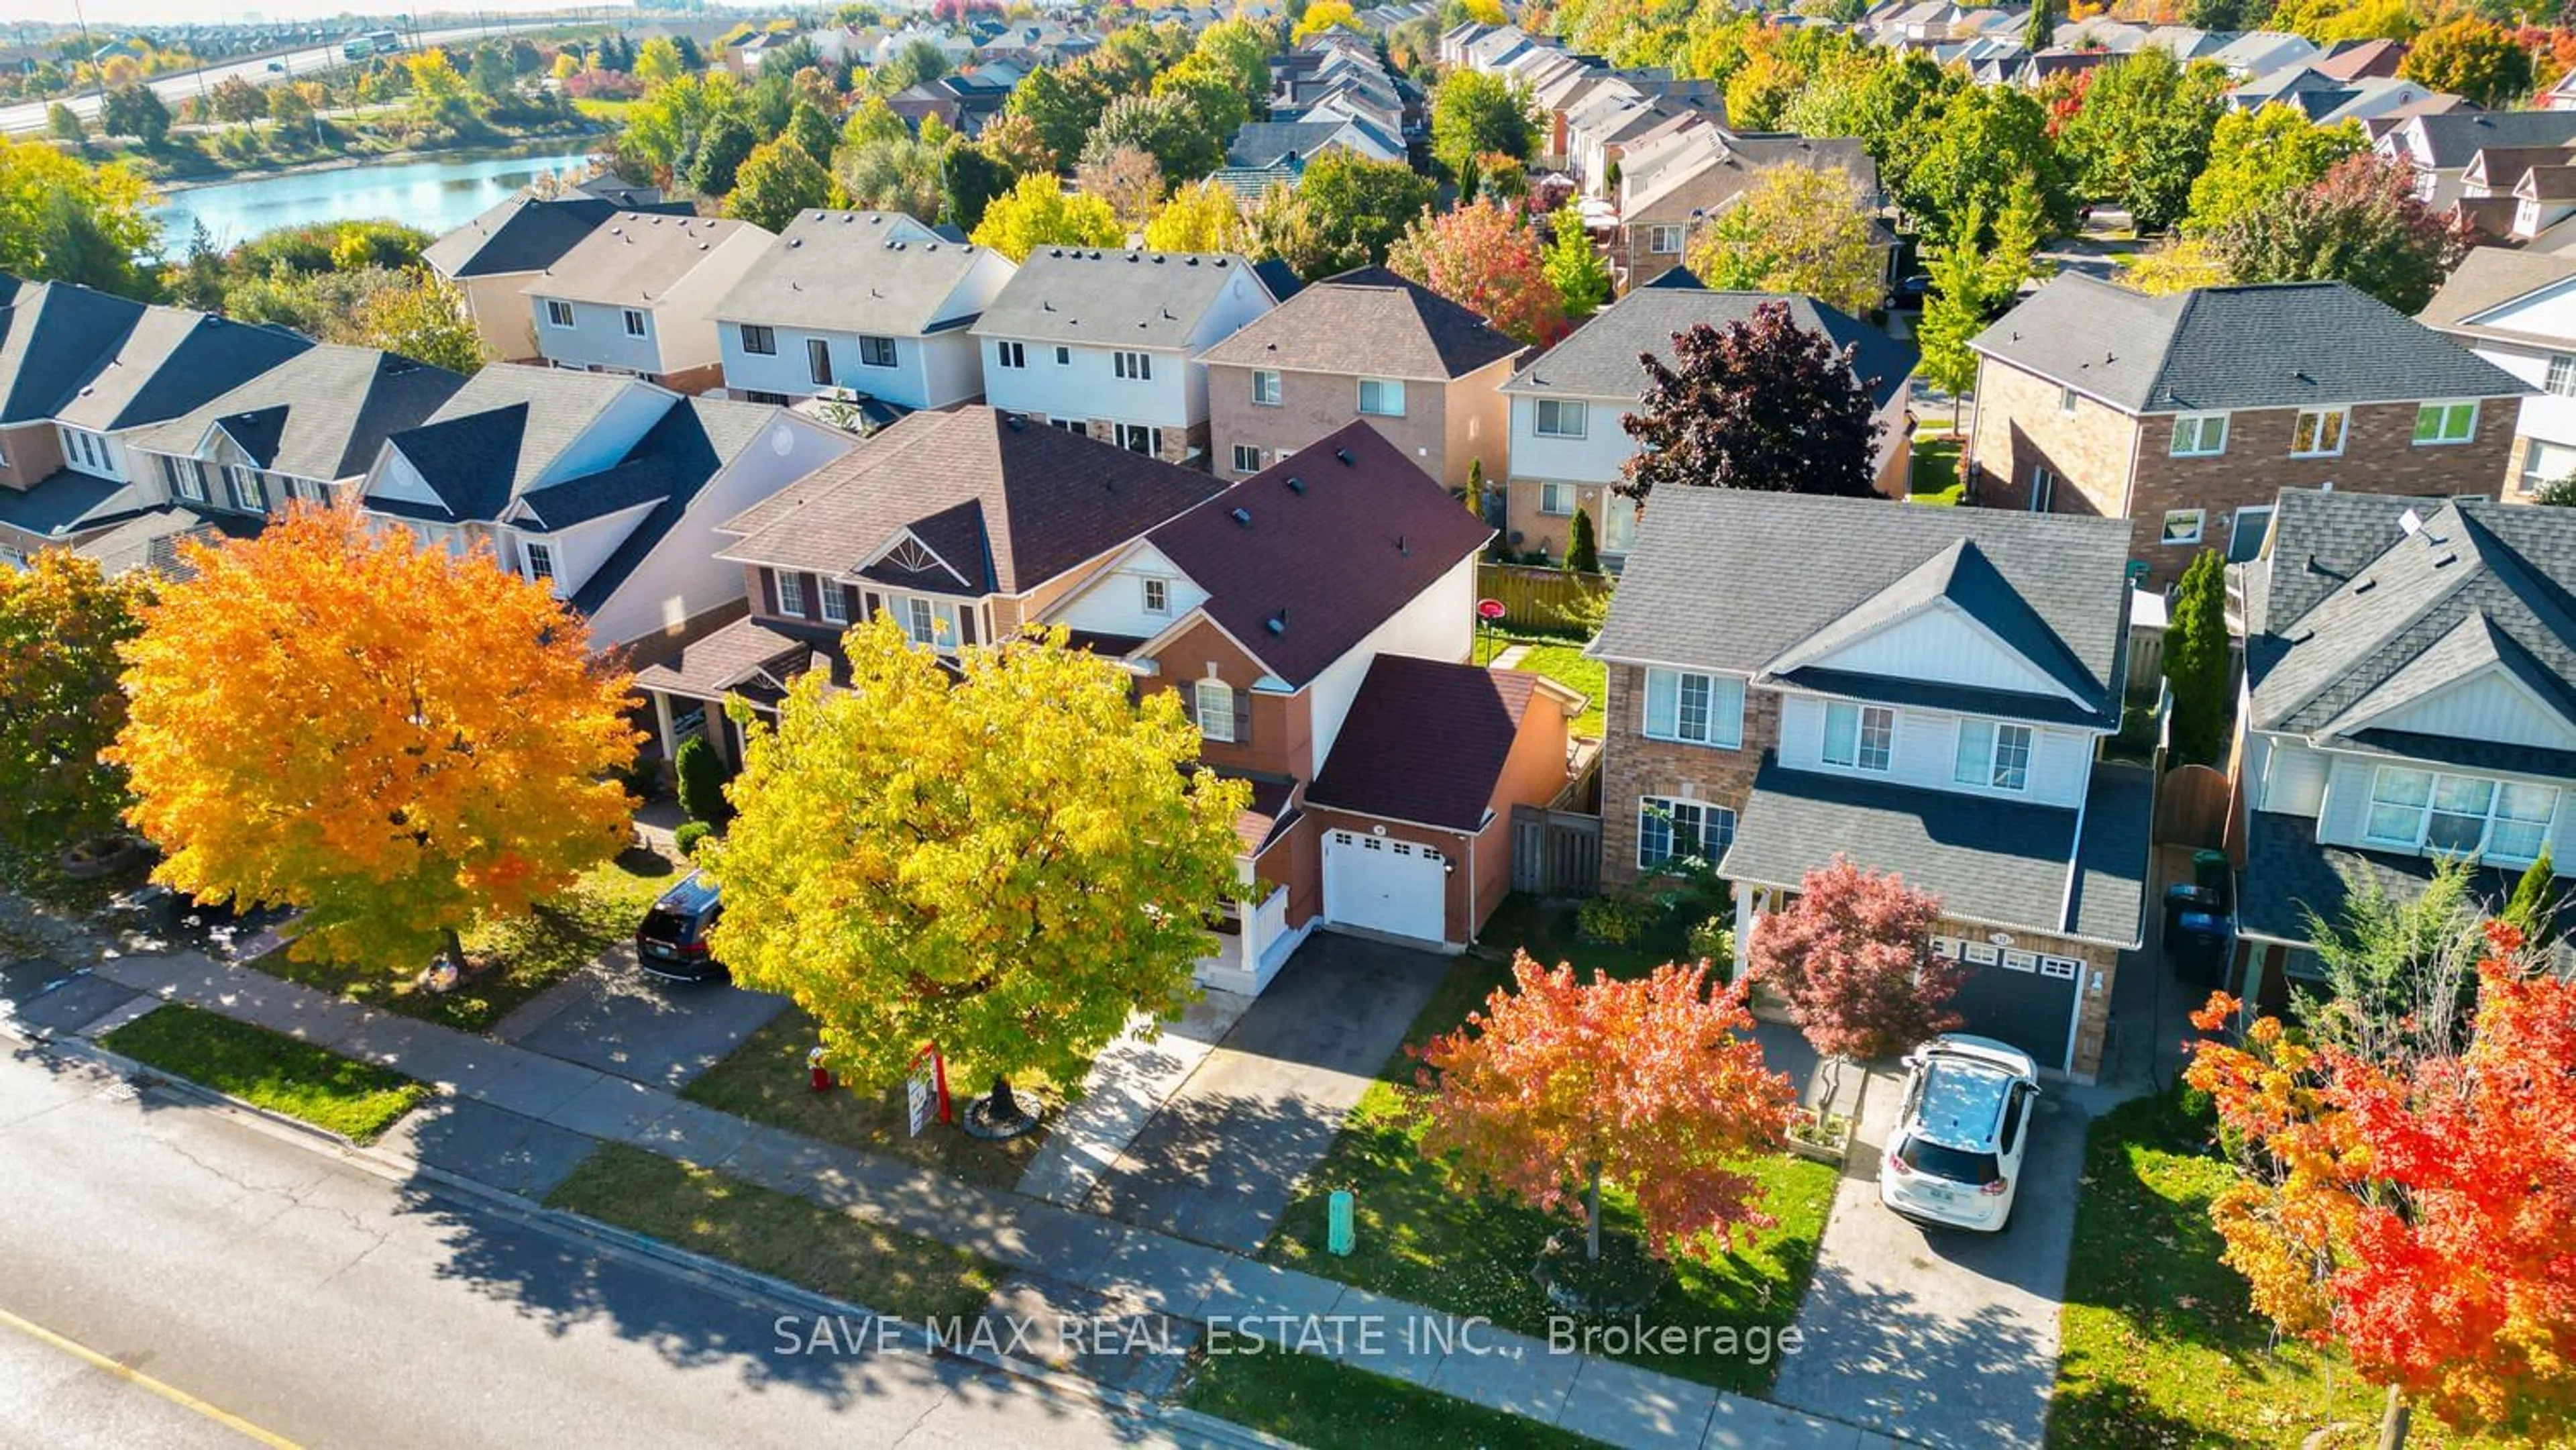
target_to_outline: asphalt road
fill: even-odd
[[[312,1446],[959,1445],[1072,1446],[1169,1442],[1156,1428],[1113,1420],[1093,1404],[916,1354],[779,1354],[779,1307],[400,1183],[203,1108],[134,1092],[112,1076],[11,1051],[0,1056],[0,1445],[184,1447],[286,1442]]]
[[[346,64],[338,42],[327,45],[210,66],[202,69],[155,77],[148,83],[173,109],[182,98],[211,90],[226,79],[239,76],[261,87],[290,75],[307,75]],[[472,41],[513,31],[553,28],[568,23],[561,19],[538,19],[424,31],[419,38],[420,47],[431,48],[453,41]],[[30,102],[0,108],[0,134],[23,134],[44,129],[48,102]],[[100,105],[95,90],[67,99],[67,103],[85,122],[95,118]],[[407,47],[411,37],[404,32]]]

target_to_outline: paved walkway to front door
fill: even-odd
[[[1086,1205],[1093,1211],[1214,1247],[1250,1254],[1271,1236],[1298,1181],[1324,1156],[1354,1106],[1455,962],[1449,956],[1320,931],[1299,947],[1270,986],[1103,1172]]]

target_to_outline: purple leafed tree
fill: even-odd
[[[1715,327],[1702,323],[1674,336],[1670,366],[1651,354],[1640,354],[1648,379],[1639,410],[1623,418],[1623,427],[1642,447],[1629,461],[1620,491],[1643,501],[1657,485],[1709,486],[1854,497],[1874,496],[1874,448],[1880,431],[1864,380],[1855,376],[1853,348],[1836,349],[1828,337],[1794,324],[1784,302],[1759,304],[1752,318]]]
[[[1946,1006],[1964,979],[1964,969],[1931,956],[1928,942],[1941,913],[1937,897],[1905,885],[1899,877],[1863,871],[1839,854],[1829,866],[1808,872],[1792,905],[1764,917],[1748,949],[1751,976],[1781,996],[1809,1044],[1824,1058],[1867,1061],[1900,1053],[1960,1024],[1962,1019]]]

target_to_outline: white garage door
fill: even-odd
[[[1323,852],[1325,917],[1333,922],[1395,935],[1435,941],[1444,940],[1446,859],[1439,853],[1415,843],[1336,829],[1326,834]]]

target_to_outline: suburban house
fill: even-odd
[[[1838,855],[1939,896],[1943,917],[1932,947],[1970,969],[1956,1003],[1969,1031],[2001,1038],[2080,1080],[2098,1071],[2119,953],[2140,946],[2153,796],[2153,772],[2096,758],[2122,722],[2127,619],[2126,530],[2117,522],[1710,488],[1658,490],[1592,653],[1606,665],[1601,876],[1613,885],[1655,879],[1689,858],[1710,864],[1734,887],[1739,957],[1761,928],[1762,916]]]
[[[1510,889],[1510,806],[1552,802],[1567,786],[1567,722],[1584,702],[1553,683],[1470,665],[1478,555],[1492,533],[1376,429],[1355,420],[1155,529],[1095,567],[1044,616],[1137,672],[1139,691],[1176,690],[1205,738],[1202,759],[1216,771],[1252,782],[1252,804],[1239,822],[1244,877],[1268,888],[1252,908],[1236,914],[1199,980],[1236,991],[1259,991],[1308,931],[1323,924],[1453,949],[1467,944]]]
[[[1486,480],[1500,480],[1507,457],[1505,401],[1497,391],[1524,347],[1474,312],[1382,267],[1366,267],[1313,283],[1199,356],[1207,371],[1214,464],[1222,477],[1237,478],[1256,473],[1356,419],[1373,427],[1423,470],[1452,490],[1464,488],[1477,465]]]
[[[850,436],[771,406],[683,396],[639,379],[506,364],[485,367],[422,424],[390,436],[360,489],[361,507],[387,527],[407,527],[427,542],[462,551],[487,547],[502,567],[543,582],[589,620],[596,646],[622,648],[635,663],[658,659],[741,614],[742,571],[719,560],[720,524],[848,451]]]
[[[1383,132],[1372,121],[1330,113],[1322,119],[1301,121],[1262,121],[1246,123],[1228,142],[1227,165],[1240,168],[1268,167],[1285,159],[1304,161],[1337,149],[1376,162],[1403,162],[1407,154],[1402,138]]]
[[[523,286],[543,359],[557,367],[640,377],[683,392],[701,392],[722,382],[715,308],[762,257],[774,234],[739,220],[620,212]]]
[[[838,391],[887,412],[880,422],[906,411],[954,406],[981,395],[984,382],[971,327],[1013,274],[1013,264],[993,250],[945,240],[925,225],[901,213],[810,210],[793,220],[715,308],[725,384],[734,397],[775,404]]]
[[[1207,372],[1198,355],[1276,305],[1277,298],[1250,264],[1238,256],[1050,247],[1030,254],[971,330],[982,350],[985,397],[992,406],[1164,460],[1205,466],[1210,426]]]
[[[2576,783],[2576,628],[2566,602],[2576,583],[2576,512],[2508,506],[2485,498],[2405,498],[2295,489],[2282,492],[2271,550],[2243,570],[2247,649],[2234,783],[2242,996],[2277,1008],[2288,986],[2316,978],[2313,920],[2339,921],[2349,892],[2365,883],[2402,902],[2419,896],[2443,857],[2471,862],[2475,891],[2500,905],[2525,867],[2546,850],[2562,875],[2576,856],[2576,814],[2565,803]]]
[[[479,336],[495,358],[522,362],[540,356],[533,313],[523,289],[614,216],[639,213],[690,216],[694,208],[686,202],[664,203],[649,189],[633,202],[592,193],[585,184],[582,194],[547,200],[524,190],[437,239],[420,253],[423,263],[457,290]]]
[[[2442,210],[2463,194],[2467,169],[2480,153],[2490,148],[2568,147],[2576,144],[2576,113],[2558,110],[2506,111],[2464,111],[2409,116],[2378,136],[2373,145],[2378,154],[2407,166],[2414,172],[2417,195],[2429,205]]]
[[[2471,250],[2417,320],[2458,339],[2478,355],[2538,391],[2520,401],[2511,448],[2504,470],[2506,500],[2526,500],[2543,485],[2576,476],[2576,257],[2481,246]]]
[[[204,521],[171,512],[154,470],[142,465],[129,448],[136,433],[183,415],[313,348],[313,342],[291,331],[178,308],[143,304],[67,283],[12,283],[0,308],[0,564],[15,564],[47,545],[73,548],[121,567],[137,561],[126,554],[150,535],[197,531]]]
[[[2071,272],[2051,281],[1971,341],[1979,360],[1972,431],[1960,465],[1971,504],[2130,519],[2135,575],[2149,588],[2170,585],[2198,551],[2215,546],[2236,562],[2258,554],[2279,488],[2316,487],[2367,493],[2496,495],[2514,438],[2512,404],[2533,389],[2455,341],[2340,282],[2211,287],[2156,297]]]
[[[1622,423],[1640,404],[1647,377],[1639,359],[1650,353],[1669,363],[1673,338],[1703,323],[1716,328],[1751,319],[1759,305],[1786,304],[1796,327],[1824,334],[1837,350],[1850,349],[1852,371],[1871,398],[1881,427],[1873,469],[1881,491],[1897,498],[1906,492],[1909,446],[1906,400],[1919,355],[1913,347],[1806,295],[1709,291],[1678,269],[1665,281],[1630,292],[1602,310],[1511,378],[1501,389],[1509,408],[1505,542],[1562,559],[1575,512],[1591,515],[1598,549],[1613,566],[1633,547],[1637,529],[1637,501],[1612,491],[1638,446]]]
[[[1768,168],[1789,164],[1819,170],[1839,168],[1851,176],[1869,205],[1882,204],[1882,192],[1877,167],[1859,140],[1850,138],[1811,138],[1789,135],[1735,135],[1711,124],[1674,129],[1651,157],[1640,147],[1630,152],[1617,186],[1619,224],[1609,254],[1622,288],[1643,285],[1680,263],[1696,231],[1734,202]],[[1882,248],[1892,255],[1896,238],[1885,235]]]
[[[773,712],[792,678],[812,668],[843,668],[839,637],[850,624],[890,612],[915,642],[942,652],[1010,637],[1119,548],[1212,495],[1219,486],[1206,475],[982,405],[906,416],[797,484],[718,518],[722,538],[707,551],[751,600],[749,615],[695,640],[639,675],[665,740],[706,732],[721,756],[740,761],[740,734],[717,707],[731,695]]]

